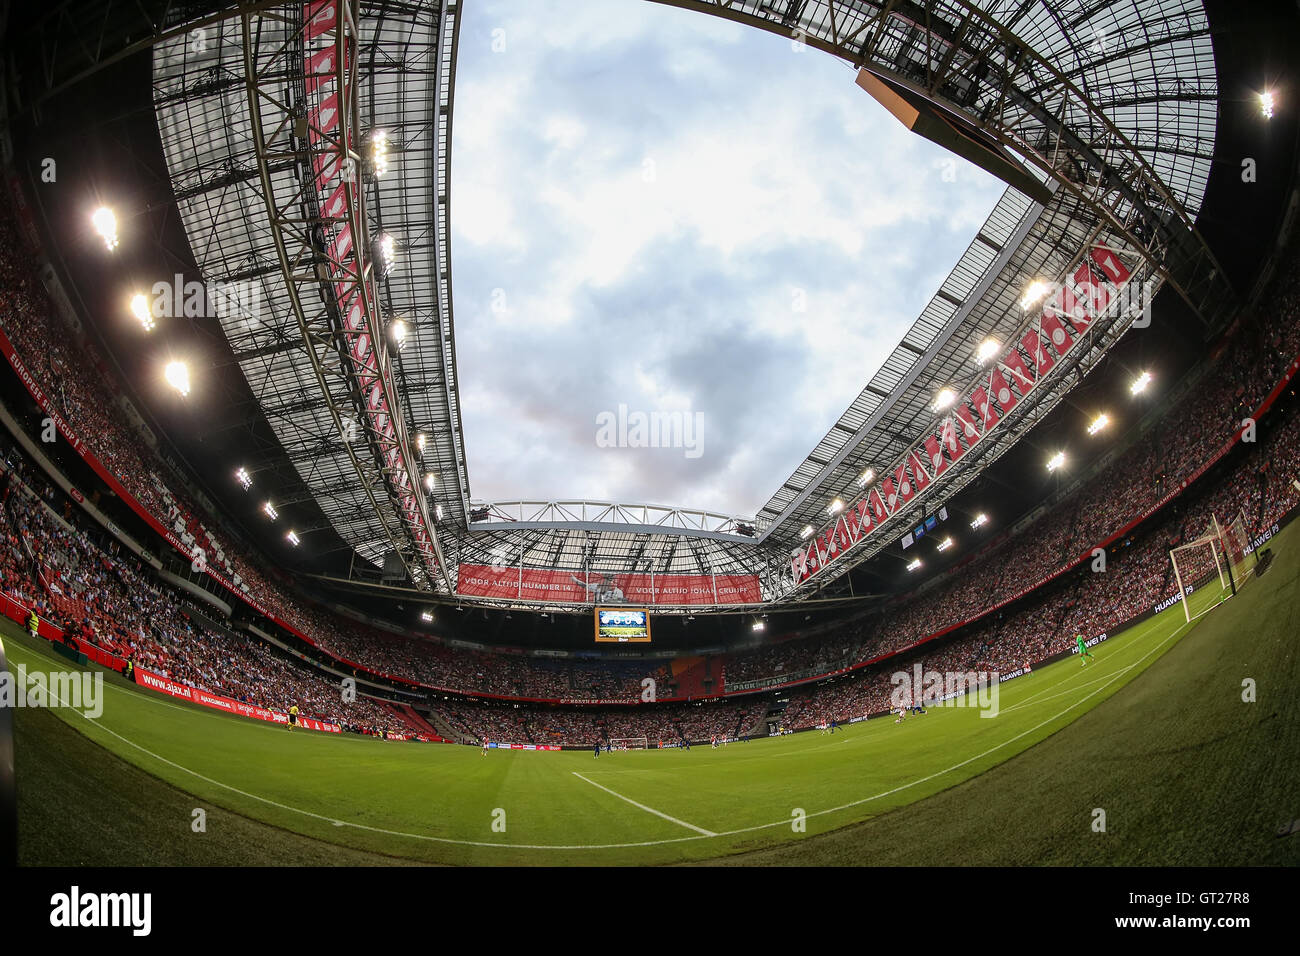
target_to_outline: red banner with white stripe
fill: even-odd
[[[760,581],[757,574],[670,574],[573,572],[569,571],[462,563],[459,567],[458,594],[476,597],[582,604],[628,604],[638,606],[673,605],[725,605],[762,603]],[[835,535],[833,527],[827,534]]]
[[[991,364],[988,376],[953,406],[936,431],[921,437],[882,480],[827,527],[791,553],[791,569],[796,584],[808,579],[883,525],[912,499],[957,463],[1004,419],[1069,352],[1095,320],[1115,305],[1118,293],[1130,281],[1131,273],[1112,249],[1095,246],[1043,306],[1031,327]],[[855,533],[849,534],[849,521]]]
[[[179,683],[154,672],[138,667],[134,673],[138,685],[172,697],[187,700],[200,705],[240,716],[281,724],[288,724],[288,714],[214,694]],[[297,722],[306,729],[332,733],[341,733],[342,729],[338,724],[300,715]]]

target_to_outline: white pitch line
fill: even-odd
[[[329,823],[336,827],[347,827],[380,834],[445,844],[481,847],[547,850],[579,850],[641,847],[695,840],[700,837],[685,837],[633,843],[556,845],[552,844],[515,844],[440,837],[394,830],[341,820],[273,800],[232,786],[202,774],[151,751],[74,708],[67,706],[73,713],[126,744],[160,762],[220,788],[277,808]],[[273,827],[279,825],[254,818],[254,822]],[[63,701],[55,691],[48,691],[55,700]],[[135,765],[144,772],[149,772]]]
[[[1122,667],[1112,675],[1108,675],[1070,687],[1066,691],[1046,697],[1040,696],[1080,676],[1077,671],[1074,675],[1040,690],[1021,701],[1001,710],[1003,714],[1008,713],[1033,703],[1040,703],[1068,695],[1103,681],[1109,683],[1138,666],[1149,655],[1145,655],[1133,663]],[[1185,622],[1177,625],[1167,639],[1156,646],[1161,646],[1189,625]],[[1121,648],[1120,653],[1141,646],[1135,643]]]
[[[1122,676],[1122,672],[1110,678],[1105,685],[1051,717],[995,746],[942,770],[879,793],[834,807],[807,813],[805,817],[810,818],[838,812],[886,797],[940,777],[991,754],[1048,725],[1103,691]],[[724,831],[720,836],[729,836],[777,827],[790,826],[790,821],[784,819],[771,823]],[[1141,657],[1133,666],[1140,663],[1175,637],[1181,626]]]
[[[1071,687],[1065,690],[1045,697],[1041,695],[1062,685],[1056,684],[1041,691],[1018,703],[1000,710],[998,714],[1005,714],[1030,705],[1043,703],[1060,697],[1069,695],[1115,677],[1120,676],[1137,666],[1136,663],[1119,668],[1116,672]]]
[[[572,774],[587,783],[620,799],[644,811],[705,836],[712,837],[717,835],[716,833],[681,820],[638,802],[613,790],[591,780],[576,771],[572,771]]]
[[[634,842],[599,844],[515,844],[452,838],[413,833],[340,820],[245,791],[209,777],[153,752],[75,709],[68,707],[78,716],[131,747],[171,767],[218,787],[259,802],[331,824],[369,832],[441,844],[523,850],[589,850],[639,848],[695,841],[705,837],[726,837],[791,825],[787,819],[715,833],[674,820],[701,835]],[[911,788],[956,770],[997,751],[1049,724],[1098,694],[1120,677],[1123,673],[1115,675],[1102,687],[1035,726],[976,755],[937,772],[876,794],[833,807],[807,813],[810,818],[840,812]],[[1139,664],[1174,638],[1184,625],[1180,625],[1175,631],[1142,656],[1133,666]],[[258,820],[261,824],[274,827],[279,825]],[[602,789],[607,789],[587,779],[587,782]],[[654,814],[659,812],[636,804]],[[52,661],[37,651],[36,656]],[[191,713],[208,716],[197,710]],[[626,800],[622,795],[608,791]]]

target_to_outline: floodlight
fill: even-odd
[[[371,138],[372,142],[372,157],[374,170],[377,177],[381,177],[388,171],[388,141],[386,132],[381,129],[377,129],[372,132]]]
[[[164,369],[164,379],[184,397],[190,394],[190,379],[187,364],[181,361],[171,361]]]
[[[389,325],[389,334],[399,351],[404,347],[408,332],[406,324],[402,319],[398,318],[391,321]]]
[[[956,394],[949,388],[943,388],[937,395],[933,403],[932,408],[936,412],[941,411],[953,405],[956,400]]]
[[[145,332],[151,332],[155,327],[155,323],[148,297],[141,293],[137,293],[130,299],[130,308],[132,313],[139,322]]]
[[[1022,308],[1027,310],[1047,295],[1050,290],[1049,284],[1041,280],[1035,279],[1029,283],[1020,301]]]
[[[117,223],[115,215],[110,208],[103,206],[95,210],[91,217],[93,226],[103,239],[108,250],[113,251],[118,245]]]

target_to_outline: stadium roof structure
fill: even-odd
[[[154,105],[177,204],[205,282],[239,289],[240,305],[219,318],[234,355],[285,451],[337,533],[368,563],[397,557],[415,587],[452,599],[460,562],[576,571],[759,575],[763,602],[806,599],[829,582],[796,580],[788,557],[810,528],[824,527],[830,501],[860,496],[863,471],[886,475],[937,422],[933,401],[940,388],[970,389],[982,371],[973,356],[982,341],[1016,342],[1033,321],[1020,301],[1030,281],[1062,281],[1096,245],[1115,251],[1148,290],[1171,286],[1209,330],[1225,322],[1235,297],[1195,226],[1215,145],[1218,91],[1209,24],[1198,0],[655,0],[786,36],[856,67],[860,84],[932,113],[958,139],[1015,168],[1034,189],[1008,188],[942,286],[849,408],[755,516],[730,516],[673,507],[609,502],[471,500],[457,383],[450,248],[450,162],[460,2],[321,0],[309,4],[165,5],[143,41],[154,49]],[[1136,316],[1131,310],[1097,323],[989,438],[888,520],[899,532],[875,535],[835,566],[845,571],[899,537],[915,514],[960,490],[1048,413],[1125,332]],[[307,64],[331,35],[356,43],[327,69],[341,92],[337,124],[325,130],[316,75]],[[327,216],[317,188],[322,154],[342,149],[352,162],[346,212]],[[364,303],[362,326],[379,359],[373,373],[359,368],[343,314],[351,302]],[[331,243],[347,229],[356,250],[355,299],[343,297]],[[377,177],[366,144],[381,129],[395,162]],[[397,255],[384,275],[381,236],[394,238]],[[375,419],[372,395],[379,395],[389,419]],[[407,332],[399,344],[391,324],[400,318]]]

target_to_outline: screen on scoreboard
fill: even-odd
[[[595,612],[595,641],[600,642],[651,642],[651,636],[648,610],[643,608],[606,608],[596,607]]]

